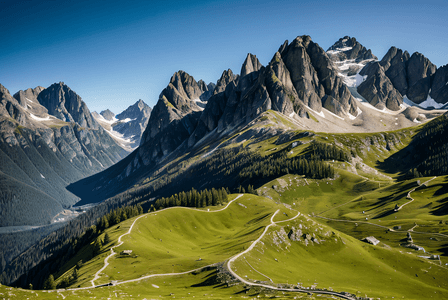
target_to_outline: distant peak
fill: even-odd
[[[113,112],[108,109],[101,111],[101,113],[100,113],[105,119],[109,121],[113,120],[113,119],[115,115]]]

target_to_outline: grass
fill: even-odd
[[[213,269],[204,271],[180,276],[158,277],[143,280],[139,282],[130,283],[123,285],[113,286],[109,286],[93,289],[72,291],[66,290],[54,291],[34,291],[11,288],[4,286],[0,286],[0,296],[10,299],[63,299],[62,295],[68,299],[113,299],[117,298],[136,299],[171,299],[175,298],[200,299],[246,299],[255,297],[258,299],[291,299],[295,297],[298,299],[312,299],[306,295],[302,294],[277,292],[268,290],[252,289],[247,288],[242,285],[235,285],[229,286],[216,282],[216,269]]]
[[[359,176],[343,170],[339,170],[339,176],[334,179],[310,179],[300,175],[285,175],[262,186],[258,191],[263,195],[290,205],[304,213],[311,214],[317,214],[352,200],[361,195],[366,191],[378,186],[379,182],[368,180]]]
[[[364,215],[359,210],[374,205],[374,200],[388,196],[398,198],[397,192],[405,193],[417,184],[413,180],[376,189],[376,183],[343,171],[336,180],[313,180],[294,175],[287,175],[271,182],[260,189],[269,198],[246,194],[232,203],[224,211],[218,211],[222,206],[208,207],[200,211],[178,207],[147,214],[136,222],[131,233],[123,237],[124,244],[114,250],[118,253],[123,250],[133,250],[132,255],[127,257],[116,255],[109,260],[110,264],[95,283],[99,284],[138,278],[144,275],[187,271],[213,264],[218,266],[234,255],[246,249],[264,230],[276,210],[281,209],[274,221],[278,222],[293,217],[298,209],[302,214],[299,218],[272,226],[262,240],[249,252],[234,262],[233,268],[239,275],[249,280],[271,282],[275,284],[289,284],[348,292],[367,297],[418,299],[426,298],[443,299],[448,297],[448,269],[428,260],[417,257],[414,253],[408,254],[408,249],[395,247],[405,236],[404,232],[388,232],[381,228],[360,222]],[[258,297],[256,298],[309,298],[306,294],[283,293],[259,288],[249,288],[243,285],[227,285],[215,267],[206,270],[179,276],[154,277],[136,282],[89,290],[61,291],[63,295],[74,299],[94,297],[101,299],[124,297],[140,299],[145,297],[168,298],[178,297],[210,299]],[[111,242],[103,247],[101,254],[88,261],[91,246],[86,247],[61,270],[58,280],[70,274],[77,261],[87,259],[79,271],[79,279],[72,287],[89,286],[94,274],[101,268],[111,246],[116,244],[119,236],[127,232],[135,217],[107,229]],[[415,201],[428,201],[444,191],[446,178],[437,178],[422,189]],[[56,299],[59,294],[40,291],[34,292],[0,287],[0,293],[33,299],[35,295],[45,293],[45,299]],[[326,216],[334,216],[355,221],[347,223],[327,221],[312,217],[319,212]],[[372,234],[383,242],[378,246],[373,246],[358,240]],[[300,241],[294,241],[288,238],[288,233],[301,228],[299,236]],[[403,213],[415,218],[426,213],[410,209],[410,213],[403,209]],[[314,240],[306,245],[302,234],[308,234]],[[412,234],[417,244],[424,241]],[[399,224],[394,218],[388,225]],[[421,209],[438,209],[438,205]]]
[[[294,221],[272,227],[270,231],[253,250],[235,262],[235,267],[240,275],[249,280],[258,281],[269,281],[268,277],[273,280],[273,284],[288,284],[350,292],[359,296],[377,297],[382,299],[389,297],[412,299],[444,298],[448,297],[447,269],[417,257],[400,252],[394,249],[369,245],[347,235],[340,233],[329,227],[302,216]],[[293,228],[297,229],[301,227],[301,233],[315,236],[320,244],[310,242],[305,246],[303,236],[300,241],[291,241],[286,234]]]
[[[105,269],[104,274],[96,283],[107,283],[113,280],[124,280],[136,278],[146,275],[154,274],[182,272],[195,269],[223,261],[247,248],[250,243],[257,238],[269,223],[271,215],[280,208],[286,215],[289,211],[283,206],[277,205],[268,199],[252,195],[245,195],[232,203],[226,210],[215,212],[201,211],[178,207],[149,214],[137,221],[131,233],[123,237],[124,244],[114,250],[118,253],[124,250],[133,250],[132,256],[124,256],[116,255],[109,260],[110,265]],[[131,223],[133,219],[125,221]]]

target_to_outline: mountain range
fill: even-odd
[[[247,54],[238,75],[228,68],[216,82],[207,84],[183,71],[175,72],[152,109],[140,100],[118,115],[108,110],[91,113],[80,97],[61,81],[47,88],[39,87],[18,92],[12,96],[6,88],[0,85],[0,190],[1,194],[0,227],[48,224],[57,220],[70,208],[74,219],[73,205],[98,205],[90,210],[92,224],[111,207],[140,202],[146,210],[154,208],[154,199],[193,189],[200,190],[224,187],[240,192],[242,187],[260,188],[279,174],[289,174],[292,167],[283,167],[282,162],[291,160],[297,170],[302,163],[304,175],[320,179],[339,169],[339,176],[358,176],[370,184],[366,188],[360,180],[355,188],[365,191],[381,186],[381,181],[404,180],[413,177],[446,175],[445,151],[448,142],[444,137],[448,99],[448,65],[437,67],[423,55],[391,47],[381,60],[354,38],[345,35],[326,51],[307,35],[283,42],[265,67],[254,54]],[[9,277],[11,283],[30,268],[24,264],[22,270]],[[322,160],[330,161],[331,168],[319,164]]]
[[[392,46],[381,61],[353,37],[343,37],[325,51],[307,35],[281,45],[267,66],[263,66],[254,54],[248,54],[238,75],[226,69],[216,83],[205,84],[202,80],[198,81],[184,71],[175,72],[153,109],[140,100],[116,116],[109,110],[91,114],[86,105],[78,95],[62,82],[46,88],[40,87],[17,92],[13,98],[5,87],[1,86],[2,166],[2,173],[5,178],[2,226],[25,225],[46,223],[63,210],[83,199],[80,203],[103,200],[148,177],[166,162],[193,149],[234,134],[268,110],[278,111],[293,124],[307,130],[330,132],[371,132],[397,129],[414,125],[441,114],[436,108],[443,108],[448,100],[448,66],[437,67],[420,53],[412,54]],[[35,190],[45,204],[54,203],[50,211],[35,214],[34,205],[29,206],[29,197]],[[24,217],[13,208],[5,209],[13,199],[29,208],[30,216]],[[285,128],[267,128],[254,135],[279,135]],[[95,177],[82,179],[96,173]]]
[[[263,66],[254,54],[248,54],[237,76],[230,70],[224,71],[211,93],[184,71],[175,72],[168,85],[162,92],[152,112],[138,149],[118,164],[94,176],[71,185],[70,190],[88,202],[107,198],[143,180],[177,157],[209,144],[211,148],[216,147],[215,142],[233,136],[268,110],[277,111],[293,125],[286,128],[279,126],[263,128],[252,135],[267,138],[295,128],[326,132],[373,132],[398,129],[415,125],[444,113],[425,104],[435,102],[440,108],[448,101],[447,97],[421,102],[422,98],[429,99],[433,95],[444,95],[448,78],[440,79],[446,67],[435,69],[428,59],[417,53],[412,57],[420,57],[418,61],[410,58],[402,64],[404,70],[416,71],[420,79],[404,77],[413,87],[410,91],[422,90],[427,92],[418,96],[412,91],[408,100],[402,96],[403,90],[395,82],[399,79],[393,76],[396,63],[388,63],[395,48],[391,48],[381,61],[354,38],[343,37],[325,51],[308,36],[301,36],[290,42],[286,41],[275,54],[267,66]],[[205,108],[197,105],[198,101],[206,104]]]
[[[147,125],[152,109],[145,103],[141,99],[122,112],[116,115],[108,109],[105,110],[99,113],[93,111],[92,115],[97,121],[111,136],[121,147],[130,152],[134,150],[139,146],[142,135]]]

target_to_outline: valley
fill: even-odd
[[[410,54],[394,47],[380,60],[354,38],[343,37],[326,51],[308,36],[301,36],[282,44],[265,67],[254,54],[248,53],[238,74],[225,69],[217,82],[208,84],[182,71],[175,72],[152,109],[140,100],[119,115],[107,110],[92,114],[78,95],[63,83],[18,92],[13,96],[2,86],[0,159],[2,231],[1,282],[15,287],[0,285],[0,297],[37,299],[130,298],[250,298],[437,299],[448,298],[448,237],[447,190],[448,170],[446,129],[448,125],[446,90],[446,67],[438,68],[420,53]]]

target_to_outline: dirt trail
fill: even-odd
[[[96,287],[95,282],[100,277],[100,273],[105,270],[105,268],[109,265],[108,260],[117,253],[113,250],[123,244],[122,237],[131,233],[132,229],[135,224],[137,220],[148,215],[149,214],[144,214],[135,219],[127,232],[121,235],[118,239],[118,244],[110,248],[111,253],[104,259],[104,266],[100,270],[95,273],[94,277],[91,281],[92,287]],[[172,207],[161,210],[158,212],[164,211],[169,209],[180,208],[188,209],[210,213],[223,211],[228,208],[230,204],[240,198],[244,194],[239,194],[236,198],[228,202],[228,204],[223,208],[218,210],[210,211],[206,211],[194,208],[184,207]],[[185,274],[196,271],[195,269],[190,271],[181,273],[174,273],[158,274],[158,276],[174,275],[178,275]],[[148,277],[143,277],[133,280],[120,282],[120,284],[126,282],[131,282],[151,277],[156,275],[152,275]]]
[[[252,250],[255,246],[264,236],[270,227],[278,223],[291,221],[300,216],[300,212],[294,217],[287,220],[280,221],[274,222],[274,216],[281,210],[277,210],[271,217],[271,222],[265,229],[258,239],[253,242],[250,247],[244,251],[236,255],[229,259],[227,263],[227,267],[232,276],[239,280],[247,285],[253,286],[257,286],[266,288],[274,290],[283,291],[296,292],[307,293],[324,294],[331,295],[339,297],[346,299],[355,299],[354,297],[340,293],[336,292],[321,290],[313,290],[296,288],[292,289],[290,288],[282,288],[276,287],[266,284],[257,283],[246,280],[237,274],[233,271],[231,266],[234,261],[243,255],[247,253]]]
[[[416,187],[409,191],[406,198],[411,199],[411,200],[398,207],[395,211],[398,211],[406,205],[407,205],[414,201],[415,199],[411,197],[411,193],[415,191],[417,188],[422,186],[435,179],[436,177],[435,175],[433,178],[428,180]]]
[[[310,290],[294,288],[294,289],[276,287],[268,285],[255,283],[244,280],[231,269],[231,263],[235,261],[239,257],[252,250],[255,246],[264,236],[270,227],[279,223],[287,222],[295,219],[301,215],[299,211],[296,216],[289,219],[280,221],[274,222],[274,216],[281,210],[277,210],[271,217],[270,222],[258,239],[254,241],[248,249],[230,258],[227,264],[230,273],[238,280],[248,285],[255,286],[259,286],[274,290],[283,291],[332,295],[346,299],[355,299],[352,296],[330,291],[320,290]],[[65,291],[71,291],[91,289],[103,286],[112,285],[112,283],[99,285],[95,285],[95,281],[99,278],[100,273],[109,265],[108,261],[115,253],[114,248],[121,246],[123,244],[122,237],[131,233],[133,227],[137,220],[148,215],[149,213],[140,216],[134,220],[128,231],[120,236],[118,240],[119,243],[110,249],[111,253],[104,259],[104,265],[100,270],[95,273],[94,277],[91,281],[92,285],[87,287],[66,289]],[[176,273],[172,273],[152,274],[133,279],[121,281],[113,284],[115,285],[119,285],[138,281],[154,277],[169,276],[184,275],[216,265],[217,264],[212,264],[197,269]],[[171,207],[163,210],[178,208],[188,209],[210,213],[222,211],[228,208],[228,206],[239,198],[244,194],[239,194],[236,198],[232,200],[222,209],[211,211],[200,210],[195,208],[179,207]],[[60,290],[50,290],[49,292],[57,292],[63,297]],[[272,281],[269,277],[265,276],[268,278]],[[157,212],[164,211],[162,210]]]

